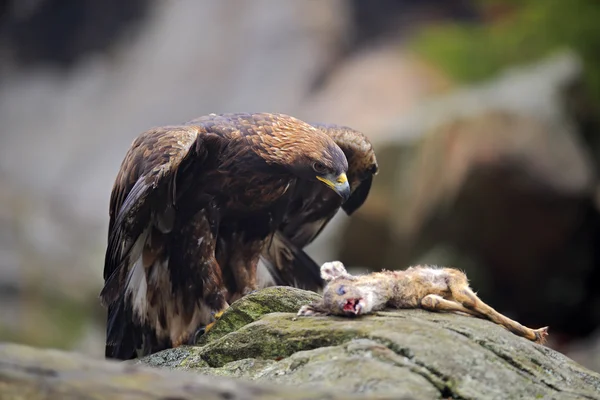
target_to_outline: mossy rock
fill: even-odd
[[[515,335],[489,321],[459,315],[434,313],[420,310],[388,310],[359,318],[325,317],[298,317],[294,314],[300,306],[314,300],[318,295],[291,288],[270,288],[251,295],[245,301],[234,304],[217,324],[220,334],[205,338],[203,345],[167,350],[145,358],[137,362],[177,369],[193,370],[205,375],[224,376],[260,382],[274,382],[303,388],[334,389],[339,393],[365,393],[401,398],[428,399],[444,397],[467,399],[525,398],[600,399],[600,375],[586,369],[559,353]],[[286,312],[270,312],[270,305],[281,307],[282,297],[290,309]],[[254,296],[261,299],[261,310],[244,311],[245,304],[255,307]],[[253,315],[245,319],[231,319],[234,313],[244,314]]]
[[[219,338],[242,327],[243,326],[257,320],[265,314],[276,312],[297,312],[302,305],[307,304],[320,299],[319,295],[313,292],[294,288],[275,286],[256,291],[243,297],[232,304],[219,319],[208,333],[200,337],[197,344],[202,345]]]

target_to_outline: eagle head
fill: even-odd
[[[348,163],[345,155],[337,145],[327,137],[318,139],[316,138],[308,145],[300,147],[298,152],[293,157],[288,160],[287,165],[288,170],[294,175],[301,179],[309,181],[317,181],[327,186],[340,196],[344,202],[350,197],[351,193],[350,185],[347,177],[348,167]]]
[[[343,151],[333,142],[323,148],[319,156],[309,158],[310,171],[300,169],[299,173],[303,173],[305,179],[312,180],[316,179],[324,184],[338,194],[344,202],[348,199],[351,194],[351,190],[346,173],[348,170],[348,163]]]
[[[350,197],[351,191],[347,176],[348,168],[348,161],[343,151],[328,135],[309,124],[289,116],[277,115],[277,117],[271,117],[273,122],[269,129],[262,130],[261,140],[256,142],[260,147],[257,151],[267,163],[279,165],[295,176],[303,180],[318,181],[330,188],[342,198],[344,202]]]

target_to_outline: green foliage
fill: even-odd
[[[451,24],[429,27],[422,31],[413,42],[415,50],[443,68],[455,79],[461,82],[476,82],[490,77],[506,67],[535,61],[555,51],[567,48],[575,50],[584,60],[587,84],[596,101],[600,101],[600,3],[596,0],[524,0],[520,1],[480,0],[479,3],[485,6],[501,4],[515,6],[514,11],[492,23],[483,25],[463,24]]]

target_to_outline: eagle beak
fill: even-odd
[[[320,176],[315,177],[337,193],[342,198],[344,202],[350,197],[351,192],[347,177],[345,173],[343,173],[336,177],[330,175],[322,177]]]

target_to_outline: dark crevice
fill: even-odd
[[[490,351],[501,359],[503,360],[520,371],[525,373],[534,378],[540,383],[555,391],[559,392],[563,392],[562,389],[540,377],[531,371],[508,355],[503,353],[499,352],[495,349],[484,342],[475,340],[474,342],[486,349]]]
[[[442,398],[450,398],[460,400],[465,400],[465,398],[460,395],[453,390],[449,384],[452,380],[438,371],[425,364],[415,360],[415,364],[425,369],[430,373],[441,379],[443,385],[437,385],[432,381],[430,380],[437,388],[440,392]]]
[[[537,375],[520,363],[508,355],[497,351],[497,350],[487,344],[486,342],[478,340],[474,340],[474,344],[475,343],[488,350],[494,354],[508,364],[515,368],[519,371],[525,373],[529,376],[539,378]],[[554,386],[545,382],[541,381],[539,382],[543,383],[551,389],[557,390],[559,389]]]
[[[540,367],[543,367],[542,363],[541,363],[536,359],[532,357],[531,356],[530,361]]]
[[[460,400],[467,400],[459,394],[454,391],[449,384],[453,382],[451,378],[443,374],[439,371],[415,359],[413,361],[414,363],[440,379],[443,385],[439,386],[436,385],[441,394],[442,398],[450,398]]]

